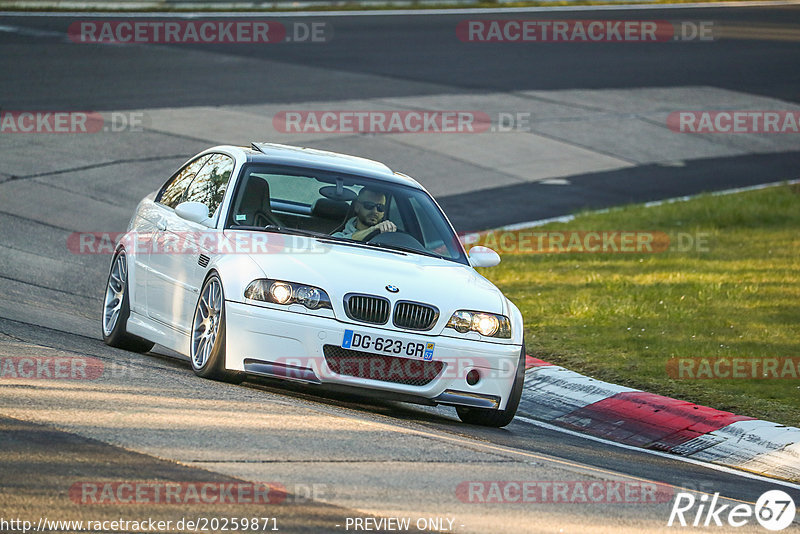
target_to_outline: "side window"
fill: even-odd
[[[174,208],[180,203],[186,189],[202,166],[211,157],[206,155],[198,158],[190,162],[173,177],[164,187],[156,201],[169,207]]]
[[[221,203],[232,173],[235,163],[232,158],[223,154],[212,154],[205,164],[188,187],[182,201],[192,201],[204,203],[209,208],[209,215],[213,215]]]

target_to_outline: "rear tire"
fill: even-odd
[[[520,356],[509,398],[506,404],[506,408],[502,410],[466,407],[460,406],[455,408],[461,421],[468,424],[499,428],[508,425],[513,419],[516,413],[521,397],[521,394],[524,387],[526,355],[524,339]]]
[[[193,318],[191,334],[190,357],[193,371],[198,377],[240,384],[245,378],[245,373],[225,370],[226,341],[225,312],[225,299],[221,280],[216,273],[212,273],[205,281],[200,293]]]
[[[142,353],[150,351],[155,343],[128,333],[126,329],[130,311],[130,302],[129,298],[127,257],[124,250],[120,250],[115,256],[112,262],[106,287],[106,293],[104,301],[103,314],[101,325],[104,341],[107,345],[118,348]]]

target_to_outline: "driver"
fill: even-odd
[[[361,240],[377,229],[380,233],[389,232],[395,232],[397,228],[394,222],[388,220],[383,221],[386,209],[386,194],[365,187],[361,189],[357,197],[353,202],[355,216],[349,219],[342,231],[334,233],[332,237],[343,237],[357,240]]]

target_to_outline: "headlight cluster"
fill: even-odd
[[[250,283],[244,293],[245,298],[285,305],[298,303],[312,310],[324,308],[332,309],[330,298],[324,290],[313,286],[277,280],[265,279],[257,279]]]
[[[463,333],[470,331],[475,331],[486,337],[507,338],[511,338],[511,328],[509,319],[505,316],[488,313],[463,310],[459,310],[452,315],[446,326],[454,329],[458,332]]]

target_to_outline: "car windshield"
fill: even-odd
[[[312,169],[264,164],[251,164],[244,167],[236,188],[225,228],[242,229],[263,228],[267,230],[309,234],[389,249],[434,256],[461,263],[468,264],[463,248],[437,205],[427,193],[412,187],[375,180],[359,176]],[[363,230],[382,223],[394,230],[364,235]]]

